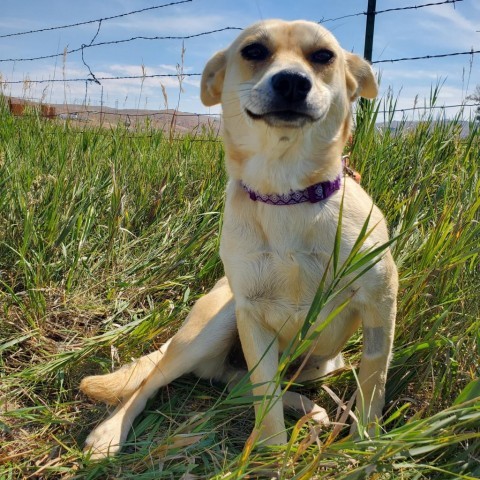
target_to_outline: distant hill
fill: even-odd
[[[176,133],[184,133],[207,129],[217,132],[220,126],[220,117],[193,113],[176,111],[172,109],[164,110],[130,109],[116,109],[111,107],[86,105],[39,103],[15,97],[7,97],[6,100],[12,113],[16,115],[26,115],[29,109],[37,109],[42,116],[53,119],[66,119],[83,124],[108,127],[124,124],[126,127],[134,129],[138,126],[146,125],[166,131],[173,127]]]

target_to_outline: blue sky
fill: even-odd
[[[367,0],[287,0],[195,0],[188,2],[103,22],[94,43],[127,39],[137,36],[169,36],[188,35],[226,27],[244,27],[262,18],[306,19],[318,21],[366,11]],[[456,3],[376,15],[373,61],[405,57],[431,55],[480,49],[480,0],[466,0]],[[461,103],[480,81],[480,54],[435,59],[378,64],[373,66],[381,77],[381,96],[390,91],[398,96],[398,108],[410,108],[428,101],[432,85],[443,84],[436,104],[448,105]],[[16,85],[4,84],[4,91],[9,94],[54,102],[82,103],[86,98],[90,105],[100,105],[103,87],[103,103],[111,107],[160,109],[166,107],[161,84],[166,88],[169,108],[176,107],[179,91],[177,78],[148,79],[140,80],[105,80],[99,85],[90,82],[86,93],[85,83]],[[175,0],[52,0],[41,2],[37,0],[2,0],[2,13],[0,19],[0,35],[91,20],[167,3]],[[182,40],[139,40],[84,50],[84,57],[95,76],[115,76],[176,73],[176,64],[181,62]],[[98,23],[70,28],[19,36],[0,38],[0,59],[33,57],[64,52],[65,48],[74,49],[91,42],[98,28]],[[86,78],[89,73],[79,51],[66,57],[24,62],[0,62],[0,73],[4,81],[74,78]],[[198,73],[212,54],[230,43],[238,32],[233,30],[185,40],[184,69],[185,73]],[[363,54],[365,15],[324,23],[335,34],[345,49]],[[199,77],[186,77],[183,83],[183,91],[180,96],[180,109],[188,112],[217,113],[219,108],[205,109],[199,101]],[[377,0],[377,10],[416,5],[442,0]],[[448,116],[453,116],[458,109],[447,109]]]

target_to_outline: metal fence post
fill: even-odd
[[[372,61],[373,42],[374,32],[375,15],[376,7],[376,0],[368,0],[367,15],[366,28],[365,35],[364,52],[364,56],[368,61]]]

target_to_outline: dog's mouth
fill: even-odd
[[[271,126],[296,128],[315,121],[316,120],[312,115],[294,110],[284,110],[272,111],[259,114],[255,113],[246,108],[246,112],[249,117],[255,120],[261,120]]]

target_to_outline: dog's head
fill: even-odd
[[[318,141],[323,142],[323,147],[330,142],[343,143],[348,136],[350,128],[350,103],[359,96],[374,98],[377,93],[377,84],[371,67],[365,60],[342,49],[333,35],[323,27],[315,23],[304,21],[287,22],[279,20],[270,20],[260,22],[244,30],[228,49],[218,52],[207,64],[202,75],[201,88],[201,99],[208,107],[222,102],[226,145],[233,142],[236,146],[256,144],[252,150],[257,151],[266,138],[293,139],[300,137],[304,146],[309,136],[313,148],[319,148]]]
[[[223,102],[224,110],[238,109],[252,119],[260,120],[273,127],[294,128],[323,119],[327,114],[333,102],[351,102],[359,96],[374,98],[377,93],[377,85],[370,65],[363,59],[342,49],[333,35],[320,25],[305,21],[285,22],[278,19],[257,23],[243,31],[228,49],[217,53],[207,64],[203,73],[201,87],[201,97],[204,104],[210,106]]]

